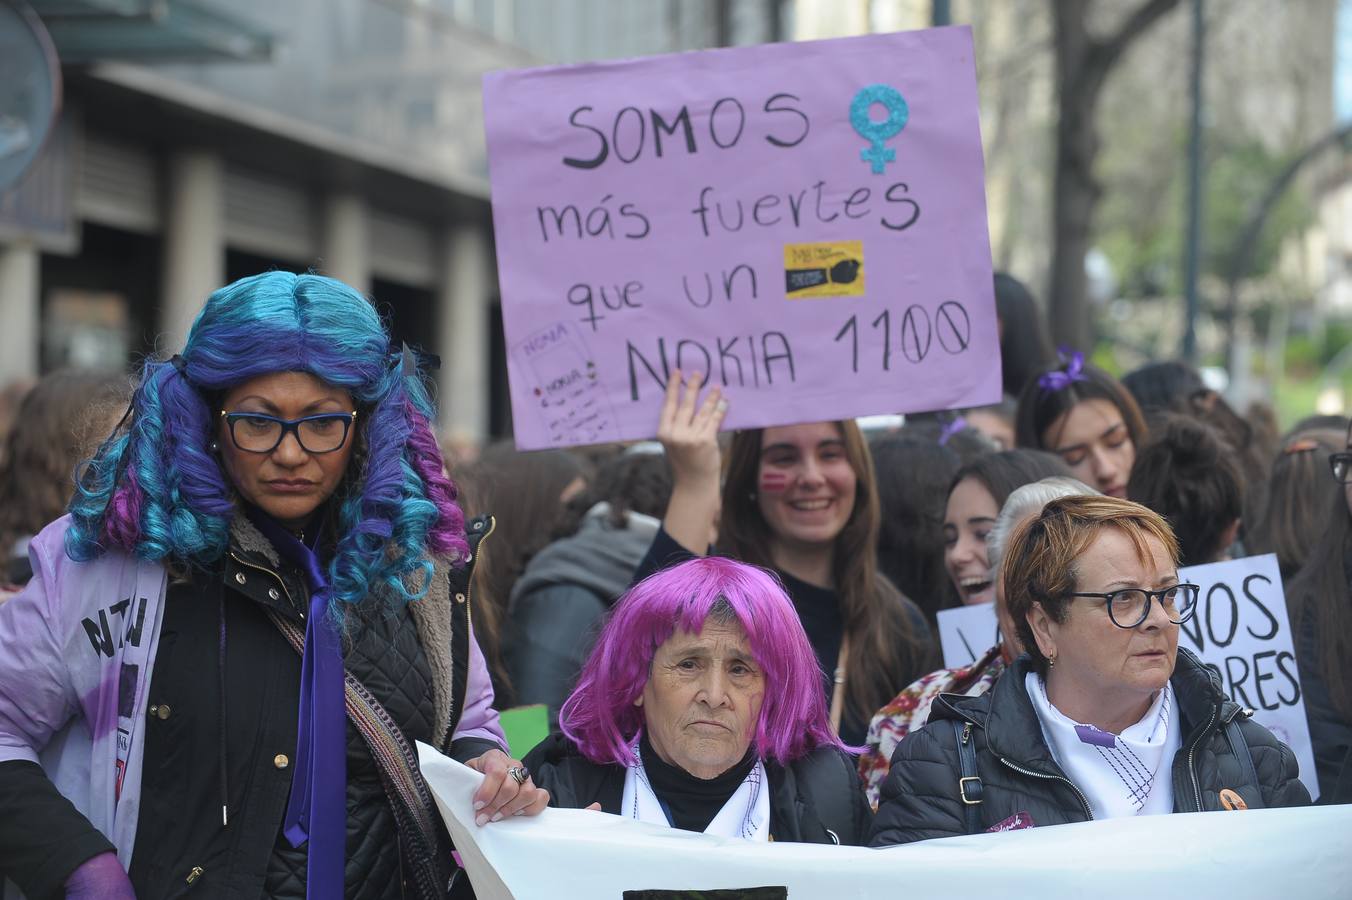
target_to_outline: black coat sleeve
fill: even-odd
[[[1296,647],[1302,699],[1308,724],[1322,803],[1352,802],[1352,796],[1339,796],[1337,785],[1339,775],[1345,765],[1352,761],[1352,724],[1343,718],[1334,706],[1320,669],[1315,632],[1315,616],[1307,616],[1297,637]]]
[[[40,766],[28,761],[0,761],[0,858],[0,872],[12,879],[30,900],[45,900],[64,897],[63,883],[75,869],[90,858],[116,848],[55,787]]]
[[[1243,736],[1249,748],[1265,807],[1272,808],[1307,806],[1312,802],[1308,790],[1299,779],[1299,765],[1293,751],[1266,728],[1250,719],[1245,719],[1240,725]]]
[[[650,575],[676,564],[695,558],[695,554],[671,537],[660,525],[658,530],[647,552],[635,571],[632,583],[637,583]]]
[[[868,846],[881,847],[923,840],[967,834],[961,799],[958,794],[959,778],[955,738],[947,720],[911,732],[895,750],[889,773],[882,785],[877,815],[874,820]]]
[[[520,704],[547,704],[551,727],[556,726],[560,707],[568,695],[595,640],[598,624],[606,611],[606,604],[593,592],[579,585],[557,583],[525,592],[515,600],[512,615],[518,630],[518,639],[507,653],[508,670]]]

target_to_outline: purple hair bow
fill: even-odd
[[[939,446],[945,446],[950,439],[968,427],[968,423],[963,416],[958,415],[945,425],[940,434],[938,440]]]
[[[1056,392],[1064,389],[1074,382],[1087,380],[1083,374],[1084,360],[1083,353],[1074,350],[1069,356],[1063,366],[1040,376],[1037,381],[1038,387],[1047,392]],[[1066,351],[1062,348],[1061,355],[1066,359]]]

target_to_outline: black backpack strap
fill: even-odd
[[[1246,784],[1251,784],[1255,788],[1252,800],[1244,798],[1249,808],[1262,808],[1262,786],[1258,778],[1249,747],[1241,729],[1241,720],[1248,717],[1244,711],[1240,711],[1225,724],[1225,736],[1232,754],[1239,763]]]
[[[980,813],[978,808],[983,801],[983,785],[978,773],[975,749],[971,734],[972,724],[967,722],[949,719],[955,735],[960,774],[959,783],[959,796],[963,805],[966,829],[968,834],[974,834],[980,831]]]
[[[470,553],[463,566],[450,569],[450,592],[452,603],[451,661],[452,665],[451,692],[451,721],[440,747],[444,752],[448,749],[464,708],[467,690],[472,617],[471,613],[473,574],[477,565],[482,543],[495,528],[496,522],[492,515],[481,515],[466,522],[466,538]]]

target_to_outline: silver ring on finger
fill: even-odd
[[[508,769],[508,773],[515,783],[519,786],[523,786],[530,776],[527,768],[523,766],[513,766]]]

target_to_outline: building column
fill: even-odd
[[[324,202],[321,253],[323,273],[344,282],[366,295],[371,292],[370,242],[368,209],[364,198],[357,193],[340,192],[327,195]]]
[[[210,293],[223,285],[225,276],[224,207],[223,165],[219,156],[208,151],[183,150],[174,152],[168,159],[162,295],[159,325],[165,347],[175,350],[182,348],[191,324]]]
[[[5,324],[0,330],[0,388],[17,379],[35,378],[39,373],[40,297],[39,291],[40,257],[37,247],[28,241],[0,245],[0,320]]]
[[[448,229],[443,236],[442,268],[437,291],[437,347],[443,361],[438,378],[441,433],[451,441],[482,443],[488,439],[491,381],[489,343],[489,303],[492,286],[492,265],[485,224],[460,224]]]

